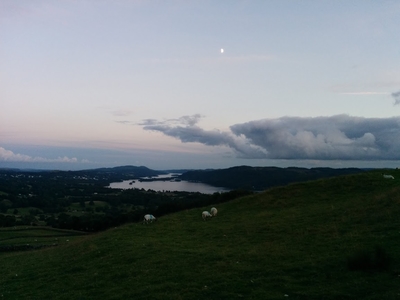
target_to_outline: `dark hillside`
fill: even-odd
[[[2,272],[0,279],[1,294],[4,299],[317,299],[397,299],[399,294],[400,256],[400,240],[399,236],[400,220],[400,170],[390,172],[396,178],[392,180],[383,179],[379,171],[366,172],[357,174],[288,185],[217,205],[218,216],[207,221],[201,220],[201,212],[211,207],[196,208],[161,217],[153,224],[144,225],[135,223],[90,236],[80,237],[71,242],[52,248],[28,252],[0,253]]]
[[[180,176],[181,179],[191,181],[197,181],[220,187],[225,187],[235,189],[264,190],[271,187],[286,185],[290,183],[306,181],[343,175],[354,174],[364,172],[364,170],[355,168],[336,169],[330,168],[311,168],[313,169],[289,167],[291,168],[265,167],[259,167],[239,166],[226,169],[212,170],[200,170],[188,171]]]
[[[78,171],[70,171],[70,173],[91,176],[98,176],[101,178],[107,178],[108,181],[118,181],[122,179],[136,179],[142,177],[147,177],[160,175],[166,172],[153,170],[143,166],[118,166],[120,167],[106,168],[93,169]]]

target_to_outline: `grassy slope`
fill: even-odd
[[[63,244],[70,241],[77,239],[84,235],[88,235],[85,233],[80,231],[66,230],[47,227],[25,226],[19,226],[17,227],[12,227],[0,228],[0,250],[8,245],[19,246],[27,245],[36,246],[53,246]]]
[[[201,209],[188,210],[160,218],[157,222],[149,225],[131,224],[94,235],[83,237],[58,247],[31,252],[9,253],[0,254],[2,273],[0,277],[1,299],[224,299],[285,299],[285,293],[291,299],[395,299],[400,292],[400,278],[397,271],[400,267],[400,179],[400,172],[393,171],[396,180],[384,180],[378,171],[361,174],[303,183],[275,189],[253,196],[218,205],[219,215],[205,223],[201,218]],[[374,273],[347,271],[346,259],[360,249],[372,249],[376,245],[381,245],[393,259],[390,271]]]

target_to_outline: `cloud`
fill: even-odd
[[[205,130],[196,125],[202,117],[200,114],[190,116],[186,116],[176,119],[171,119],[163,121],[158,121],[154,119],[146,119],[141,124],[145,130],[159,131],[168,136],[179,139],[182,143],[195,142],[210,146],[228,146],[237,152],[239,156],[263,158],[265,155],[262,150],[257,147],[248,144],[246,140],[241,137],[237,137],[230,133],[217,130]]]
[[[309,159],[330,160],[335,159],[347,160],[396,159],[400,158],[400,118],[389,118],[385,119],[354,117],[346,115],[337,115],[329,117],[303,118],[295,117],[285,117],[280,119],[255,121],[231,126],[232,132],[237,135],[243,135],[254,144],[266,150],[270,158],[295,159]]]
[[[180,125],[189,126],[193,126],[199,122],[199,120],[203,117],[199,114],[194,114],[196,115],[187,116],[183,116],[177,119],[170,119],[161,121],[154,119],[145,119],[138,125],[146,126],[144,127],[151,126],[157,126],[155,125],[164,126],[171,126],[175,124]],[[147,129],[151,129],[149,128],[144,128]]]
[[[395,92],[390,95],[394,98],[394,105],[396,105],[400,104],[400,91],[396,92]]]
[[[74,163],[78,162],[78,159],[74,157],[75,158],[69,158],[65,156],[52,159],[40,157],[34,157],[22,154],[15,153],[2,147],[0,147],[0,161],[15,162],[49,162]],[[81,162],[88,162],[85,160]]]
[[[232,125],[230,128],[231,132],[222,132],[218,130],[204,130],[197,125],[199,118],[197,114],[191,117],[186,116],[175,120],[169,120],[161,122],[153,119],[149,119],[142,123],[144,129],[158,131],[180,140],[185,143],[190,142],[195,142],[210,146],[228,146],[236,152],[241,158],[297,159],[332,160],[391,160],[400,159],[400,117],[386,118],[372,118],[354,117],[346,115],[339,115],[328,117],[302,118],[298,117],[284,117],[276,119],[267,119]]]
[[[120,121],[114,121],[117,123],[125,125],[129,125],[134,124],[130,121],[124,120]]]
[[[138,123],[138,125],[146,127],[147,126],[151,126],[159,124],[160,124],[162,123],[155,119],[144,119],[142,122]]]

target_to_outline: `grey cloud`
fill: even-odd
[[[249,144],[240,137],[236,137],[230,133],[217,130],[205,130],[196,125],[201,116],[197,114],[192,116],[185,116],[178,119],[172,119],[162,122],[151,119],[144,120],[141,124],[145,130],[159,131],[168,136],[176,138],[180,140],[184,143],[195,142],[210,146],[227,146],[233,149],[241,156],[249,157],[249,156],[258,158],[265,157],[265,155],[260,149]]]
[[[123,121],[114,121],[117,123],[126,125],[127,123],[128,125],[131,124],[133,123],[130,121],[125,121],[127,120]]]
[[[154,119],[145,119],[138,125],[147,126],[159,125],[166,126],[171,126],[175,124],[189,126],[193,126],[199,122],[199,120],[203,117],[199,114],[194,114],[196,115],[187,116],[183,116],[177,119],[169,119],[162,121],[161,121]]]
[[[204,130],[197,126],[180,126],[158,125],[148,125],[143,128],[149,130],[159,131],[163,133],[168,136],[179,138],[183,142],[198,142],[207,145],[212,146],[230,144],[231,137],[226,133],[221,132],[216,130],[214,131],[208,131]]]
[[[296,159],[331,160],[391,160],[400,159],[400,117],[384,118],[372,118],[354,117],[346,115],[339,115],[328,117],[305,118],[297,117],[284,117],[277,119],[266,119],[230,126],[231,132],[222,132],[218,130],[205,130],[196,125],[200,117],[196,115],[191,117],[187,117],[161,122],[154,120],[147,120],[143,123],[144,129],[158,131],[185,142],[195,142],[210,146],[226,146],[231,148],[242,158]]]
[[[345,160],[400,159],[400,118],[396,117],[383,119],[373,118],[352,117],[347,115],[338,115],[330,117],[303,118],[295,117],[284,117],[279,119],[254,121],[242,124],[231,125],[232,132],[236,135],[245,137],[254,145],[261,147],[266,151],[269,158],[290,159],[309,159],[332,160],[340,159]]]
[[[150,126],[160,124],[160,122],[154,119],[145,119],[140,123],[137,125],[146,126]]]
[[[394,105],[396,105],[400,104],[400,91],[396,92],[395,92],[391,94],[394,99]]]
[[[197,124],[202,117],[200,114],[194,114],[196,115],[188,116],[184,116],[180,118],[177,120],[178,122],[189,126],[193,126],[193,125]]]

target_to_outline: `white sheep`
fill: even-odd
[[[206,218],[211,218],[212,216],[208,211],[203,211],[202,214],[203,221],[204,220],[208,219]]]
[[[392,175],[382,174],[384,178],[389,179],[394,179],[394,177]]]
[[[217,216],[217,212],[218,212],[216,208],[214,207],[212,207],[210,211],[212,216],[214,217]]]
[[[144,217],[144,221],[142,222],[146,223],[150,223],[148,222],[153,223],[151,222],[156,221],[156,219],[153,215],[149,214],[146,214]]]

